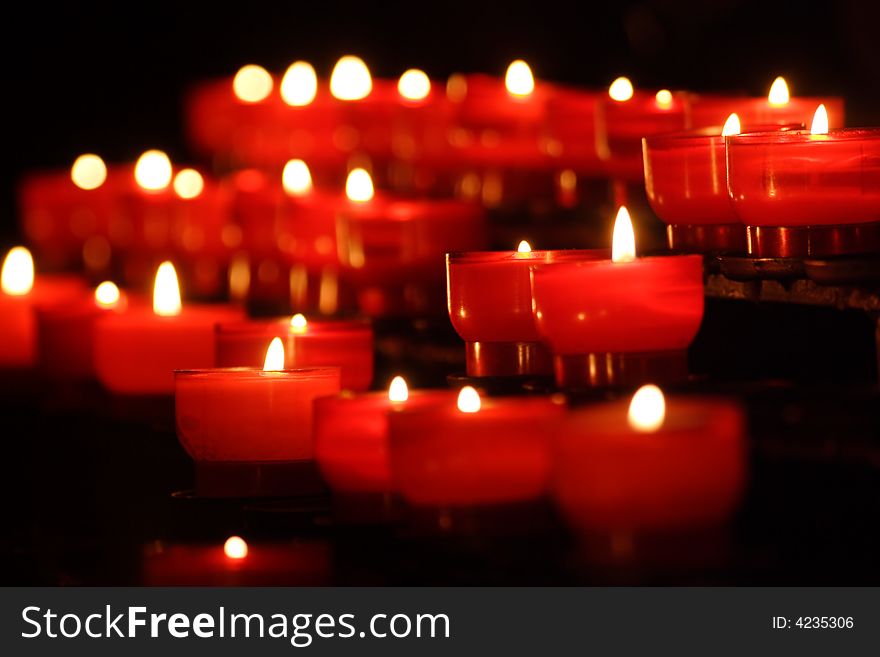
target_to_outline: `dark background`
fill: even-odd
[[[177,161],[188,158],[180,123],[182,95],[189,84],[206,77],[230,75],[243,63],[256,62],[279,72],[297,58],[309,59],[324,76],[342,53],[363,56],[375,75],[396,77],[409,66],[421,67],[437,79],[459,70],[501,74],[512,58],[525,57],[540,78],[604,87],[619,74],[629,75],[638,86],[696,89],[735,89],[763,95],[776,75],[785,74],[794,94],[841,94],[847,99],[848,125],[880,124],[880,4],[871,2],[775,3],[745,0],[648,0],[641,2],[571,3],[539,2],[518,6],[507,3],[449,2],[261,2],[250,0],[236,3],[191,4],[175,6],[143,1],[99,8],[78,2],[62,8],[29,3],[4,17],[0,47],[4,64],[5,146],[0,179],[0,242],[15,240],[15,183],[22,173],[33,168],[66,167],[79,152],[95,151],[109,160],[131,160],[148,147],[164,148]]]

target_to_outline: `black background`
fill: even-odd
[[[777,73],[787,76],[794,94],[842,94],[847,100],[849,125],[868,125],[880,123],[880,4],[868,2],[779,3],[745,0],[649,0],[641,2],[571,3],[545,2],[525,4],[464,2],[256,2],[164,4],[143,0],[104,6],[73,3],[61,8],[31,3],[9,8],[2,21],[3,100],[6,110],[0,192],[0,242],[15,240],[15,183],[29,169],[69,165],[77,153],[94,150],[110,161],[131,159],[150,146],[166,149],[177,161],[188,158],[180,122],[182,95],[189,84],[207,77],[230,75],[243,63],[254,62],[280,72],[297,57],[310,60],[326,76],[341,53],[359,53],[377,76],[396,76],[413,65],[440,79],[455,71],[482,71],[500,74],[511,59],[524,56],[539,77],[601,87],[620,74],[628,74],[637,85],[697,89],[735,89],[763,95]]]

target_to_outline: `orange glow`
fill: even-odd
[[[257,103],[267,98],[271,93],[273,86],[273,78],[266,69],[258,65],[244,65],[236,74],[233,80],[233,92],[238,99],[247,103]]]
[[[616,101],[622,102],[630,100],[634,94],[634,89],[630,80],[625,77],[619,77],[611,83],[608,91],[610,98]]]
[[[768,100],[771,105],[776,106],[783,106],[789,103],[790,98],[790,94],[788,86],[785,80],[781,75],[774,80],[768,94]]]
[[[506,72],[505,79],[505,86],[509,94],[517,97],[524,98],[529,96],[534,92],[535,84],[533,74],[528,64],[522,60],[514,60],[509,66]]]
[[[355,56],[343,56],[336,64],[332,72],[330,80],[330,91],[334,98],[347,101],[359,100],[367,97],[372,92],[372,82],[369,70],[363,60]]]
[[[389,386],[388,397],[391,402],[406,402],[408,399],[408,387],[405,380],[402,376],[395,376]]]
[[[279,337],[275,337],[270,343],[266,353],[263,368],[263,372],[278,371],[282,371],[284,368],[285,355],[283,343]]]
[[[165,261],[159,267],[155,278],[153,296],[153,310],[156,315],[168,317],[180,315],[182,309],[182,305],[177,273],[171,261]]]
[[[98,155],[92,154],[83,154],[76,159],[71,168],[71,179],[76,186],[85,190],[91,190],[99,188],[106,181],[107,175],[107,169],[105,163]]]
[[[666,406],[664,396],[660,388],[655,385],[649,384],[641,387],[634,394],[628,409],[628,424],[635,431],[646,433],[655,432],[661,428],[665,419]]]
[[[191,199],[199,197],[204,189],[204,180],[201,174],[197,170],[190,168],[185,168],[178,172],[173,179],[173,189],[178,196],[183,199]]]
[[[18,246],[11,249],[4,260],[0,277],[0,289],[6,294],[12,296],[24,296],[31,292],[35,281],[34,263],[31,253],[26,247]]]
[[[283,100],[288,106],[306,106],[313,102],[317,94],[317,78],[315,70],[307,61],[296,61],[288,68],[282,79],[280,87],[280,93]]]
[[[374,187],[369,173],[364,168],[354,168],[348,175],[345,188],[347,198],[352,201],[359,202],[369,202],[374,196]]]
[[[248,554],[248,545],[240,536],[230,536],[224,544],[224,553],[229,559],[240,560],[246,558]]]
[[[167,188],[172,179],[172,166],[169,157],[163,152],[159,150],[148,150],[139,157],[135,166],[134,175],[137,184],[142,188],[149,191],[158,191]]]
[[[618,212],[614,225],[612,243],[612,261],[616,263],[634,262],[636,256],[635,247],[635,240],[632,222],[628,211],[625,206],[621,206]]]
[[[285,165],[282,174],[282,185],[286,193],[291,196],[298,197],[304,196],[311,192],[313,185],[310,171],[306,163],[300,159],[291,159]]]
[[[479,411],[481,407],[481,401],[480,396],[477,390],[470,386],[465,386],[460,391],[457,400],[457,406],[458,410],[464,413],[475,413]]]

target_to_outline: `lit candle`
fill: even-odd
[[[746,469],[743,413],[733,401],[704,397],[666,397],[655,385],[645,385],[630,400],[587,407],[571,412],[560,425],[555,444],[552,483],[553,495],[571,526],[582,533],[643,533],[684,531],[722,524],[729,519],[742,495]]]
[[[340,389],[340,370],[334,367],[285,369],[285,351],[282,338],[274,337],[266,350],[262,368],[230,368],[179,370],[175,373],[175,405],[178,436],[183,446],[196,463],[197,473],[196,489],[199,494],[207,496],[228,496],[278,494],[281,490],[269,482],[283,482],[285,472],[289,480],[282,490],[288,492],[300,485],[296,477],[313,467],[312,406],[315,398],[338,393]]]
[[[408,503],[416,506],[461,507],[527,502],[540,498],[547,490],[550,463],[550,437],[564,413],[564,401],[557,397],[495,397],[483,399],[473,387],[464,387],[459,393],[458,398],[417,408],[393,408],[389,415],[390,457],[393,487]]]
[[[154,285],[152,309],[138,306],[128,308],[125,312],[106,314],[96,320],[94,334],[94,350],[95,368],[98,379],[106,389],[114,393],[126,395],[171,395],[174,390],[174,370],[208,368],[213,366],[215,355],[214,324],[241,318],[241,311],[228,305],[182,305],[177,276],[173,265],[166,261],[158,269]]]
[[[567,388],[592,387],[610,385],[636,385],[657,376],[670,380],[686,377],[686,350],[698,330],[703,314],[702,257],[696,255],[637,258],[632,224],[626,208],[621,207],[615,223],[612,245],[612,259],[535,265],[532,269],[532,293],[538,330],[554,354],[557,384]]]

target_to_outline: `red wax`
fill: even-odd
[[[667,224],[700,225],[738,223],[727,190],[727,170],[725,144],[721,126],[652,136],[643,139],[645,182],[648,200],[655,213]],[[762,132],[796,128],[795,124],[784,126],[745,126],[742,132]]]
[[[317,399],[314,406],[314,427],[315,457],[323,477],[334,491],[347,493],[393,493],[389,455],[388,414],[392,409],[401,408],[415,409],[437,404],[455,404],[455,393],[448,391],[409,391],[409,398],[404,402],[390,402],[387,391],[362,394],[343,393],[337,396]]]
[[[554,497],[570,523],[578,530],[592,532],[647,532],[687,530],[718,524],[728,519],[742,495],[745,477],[744,419],[738,406],[730,401],[709,398],[667,397],[665,423],[654,433],[635,432],[627,422],[628,402],[604,404],[572,412],[559,428],[554,456],[552,483]]]
[[[289,317],[269,320],[254,320],[219,323],[216,328],[216,366],[221,367],[261,367],[268,347],[274,337],[281,337],[285,343],[285,367],[289,369],[332,366],[341,368],[341,381],[343,389],[361,391],[369,389],[373,372],[373,332],[369,322],[358,320],[309,320],[305,328],[293,330]]]
[[[478,250],[486,245],[486,221],[484,211],[477,204],[461,201],[425,199],[408,200],[386,196],[377,196],[368,202],[350,202],[339,214],[340,257],[346,273],[358,289],[358,300],[361,311],[368,315],[379,315],[436,312],[436,295],[442,304],[445,253],[462,250]]]
[[[736,113],[743,125],[797,124],[809,125],[818,106],[824,104],[828,113],[830,127],[835,128],[843,127],[845,123],[844,100],[838,97],[792,97],[787,104],[771,105],[766,97],[759,97],[688,94],[688,122],[687,127],[696,129],[724,124],[730,114]]]
[[[602,163],[597,150],[597,118],[596,107],[603,95],[593,91],[565,88],[557,90],[548,103],[547,118],[547,135],[555,142],[552,147],[556,160],[561,168],[569,168],[580,174],[595,176],[602,174]]]
[[[673,94],[670,104],[660,104],[654,94],[637,91],[628,101],[618,101],[604,95],[598,103],[599,156],[604,162],[604,169],[610,176],[631,180],[642,181],[644,173],[641,143],[643,137],[662,133],[682,130],[685,126],[685,103],[680,94]]]
[[[169,543],[157,541],[144,549],[143,574],[143,585],[148,586],[318,586],[328,584],[331,568],[331,561],[328,549],[322,544],[297,542],[285,543],[249,543],[247,554],[242,559],[231,558],[225,554],[223,544],[209,545]]]
[[[880,221],[880,129],[831,129],[828,135],[811,135],[806,131],[792,131],[780,133],[745,134],[727,138],[729,191],[737,215],[743,223],[753,226],[802,226],[867,223]]]
[[[389,416],[391,468],[394,487],[409,504],[448,507],[511,503],[532,500],[546,493],[550,464],[550,439],[555,425],[564,414],[563,399],[555,397],[518,397],[514,398],[485,398],[478,413],[459,412],[454,398],[445,404],[413,409],[394,409]]]
[[[228,462],[236,463],[255,462],[302,461],[313,457],[312,420],[312,403],[315,398],[337,393],[340,389],[339,369],[330,367],[264,372],[258,369],[228,368],[175,372],[175,401],[177,434],[184,448],[195,461]]]
[[[465,93],[463,97],[451,98],[457,105],[456,122],[467,129],[480,130],[490,130],[506,133],[537,133],[544,121],[548,99],[553,95],[549,84],[536,81],[533,93],[526,96],[517,96],[509,93],[506,88],[504,79],[481,74],[472,74],[463,77]]]
[[[26,368],[35,365],[37,358],[37,327],[36,310],[41,307],[61,304],[80,297],[85,293],[85,285],[81,279],[70,276],[51,276],[42,275],[35,278],[34,285],[30,292],[24,295],[9,295],[0,291],[0,367]]]
[[[215,356],[215,323],[240,319],[243,312],[230,306],[186,305],[180,315],[168,317],[155,315],[150,307],[134,307],[123,313],[103,316],[96,321],[94,333],[95,370],[99,380],[105,388],[114,393],[128,395],[171,395],[174,390],[174,370],[213,368]]]
[[[688,347],[701,323],[703,311],[702,255],[637,258],[634,262],[616,263],[609,260],[562,263],[535,266],[532,271],[532,291],[538,330],[556,355],[575,355],[595,353],[619,353],[682,350]]]

